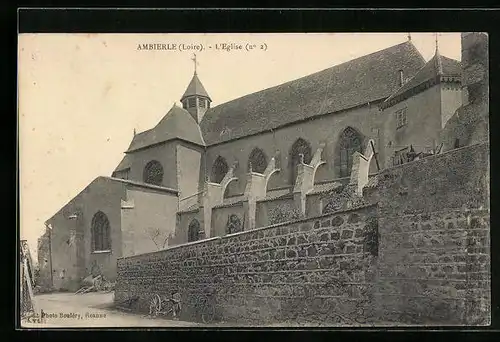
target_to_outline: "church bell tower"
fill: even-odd
[[[195,53],[193,59],[194,65],[194,74],[184,94],[181,99],[182,107],[188,111],[198,124],[199,124],[203,117],[205,113],[210,107],[212,101],[198,77],[197,72],[197,64],[196,55]]]

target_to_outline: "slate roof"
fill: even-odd
[[[115,169],[114,172],[122,171],[127,169],[131,167],[132,164],[130,155],[125,154],[125,155],[118,165]]]
[[[436,53],[431,60],[430,60],[411,78],[405,83],[393,94],[385,100],[381,107],[382,108],[387,108],[399,102],[412,95],[415,90],[419,87],[423,90],[426,83],[430,81],[441,81],[442,77],[446,82],[447,80],[456,81],[461,77],[461,66],[459,61],[443,56],[442,57],[437,50]]]
[[[206,97],[211,101],[210,97],[199,79],[196,73],[195,73],[184,94],[181,99],[182,102],[184,98],[185,98],[189,96],[197,95]]]
[[[397,90],[399,86],[399,70],[403,70],[404,74],[412,76],[425,65],[425,60],[412,43],[408,41],[368,55],[363,56],[310,75],[277,86],[244,96],[209,109],[204,116],[200,124],[206,144],[210,145],[273,129],[288,124],[324,114],[332,113],[379,100],[385,99]]]
[[[199,126],[189,112],[178,106],[174,105],[170,110],[155,127],[149,130],[136,134],[133,139],[127,151],[128,153],[145,147],[177,138],[185,140],[201,146],[205,145]]]

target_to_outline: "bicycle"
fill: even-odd
[[[173,319],[177,319],[178,315],[180,311],[180,303],[175,303],[173,298],[163,298],[158,294],[154,294],[150,300],[149,311],[149,316],[151,317],[166,316],[170,317],[171,315]],[[179,306],[176,308],[176,304]]]

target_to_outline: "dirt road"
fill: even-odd
[[[128,313],[113,309],[113,293],[89,293],[81,295],[76,295],[72,293],[54,293],[35,296],[35,308],[40,315],[28,321],[22,322],[22,328],[64,328],[79,327],[83,328],[88,327],[108,327],[112,328],[119,327],[191,327],[200,326],[197,323],[149,318],[141,315]],[[42,310],[44,319],[42,323],[39,320]]]

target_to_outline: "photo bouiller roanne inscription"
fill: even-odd
[[[23,327],[110,327],[336,326],[490,325],[490,306],[488,34],[474,33],[310,34],[21,35],[19,39],[19,98],[21,197],[20,308]]]

